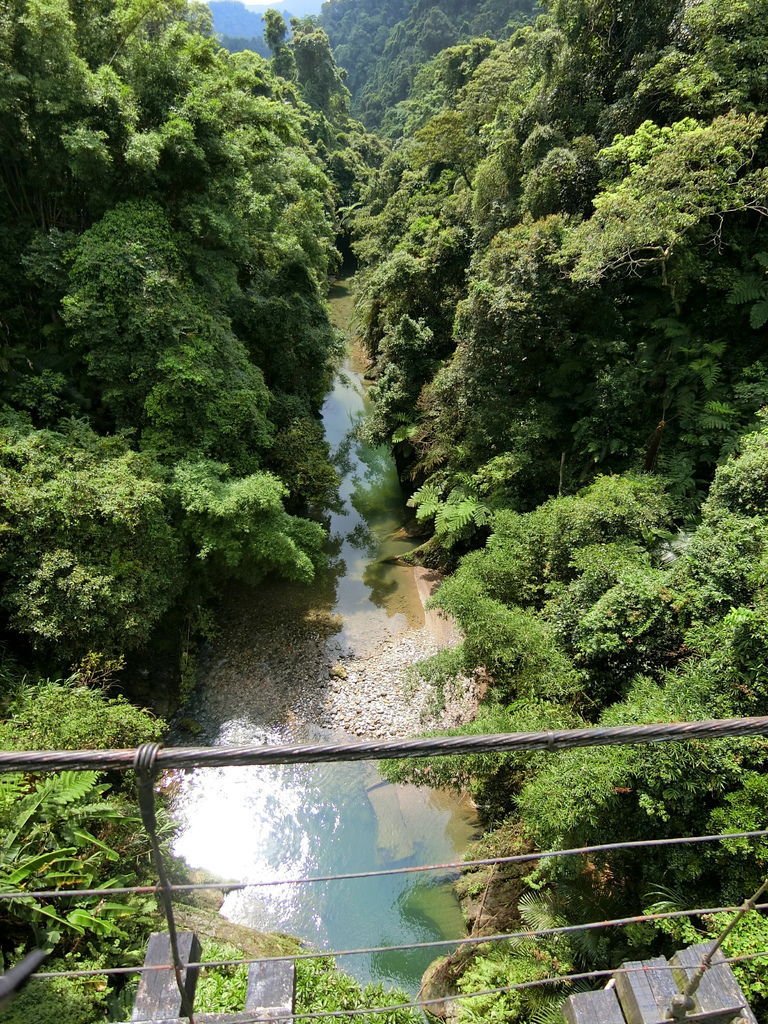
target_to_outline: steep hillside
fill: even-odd
[[[768,88],[765,73],[768,2],[551,0],[542,14],[526,26],[458,42],[456,8],[415,5],[392,27],[358,90],[359,106],[396,141],[355,217],[356,249],[361,262],[359,316],[373,365],[376,438],[393,445],[424,540],[417,557],[450,573],[436,600],[463,628],[463,644],[421,668],[440,693],[455,693],[454,678],[478,673],[487,691],[471,733],[764,714],[768,709],[768,429],[768,276]],[[551,757],[467,758],[392,767],[391,777],[471,789],[493,828],[476,853],[481,856],[748,828],[768,815],[764,740],[719,745],[575,752]],[[675,907],[732,904],[756,887],[767,863],[763,847],[705,853],[549,861],[528,878],[491,872],[467,879],[469,894],[507,885],[489,930],[565,925]],[[590,967],[605,967],[710,936],[723,922],[714,919],[603,934],[596,942],[562,936],[485,950],[459,968],[458,990],[468,992]],[[465,1022],[557,1020],[564,989],[496,995],[461,1007]],[[762,918],[730,940],[730,953],[747,952],[768,940]],[[761,980],[755,970],[740,977],[765,1018]]]
[[[503,38],[521,21],[528,17],[536,5],[533,0],[397,0],[384,4],[371,0],[325,0],[320,21],[330,37],[338,63],[347,70],[354,111],[369,125],[392,130],[387,123],[387,114],[395,104],[406,98],[420,65],[446,47],[482,34]]]

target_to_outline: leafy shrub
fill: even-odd
[[[17,686],[6,708],[6,720],[0,723],[0,750],[88,749],[133,747],[161,737],[166,724],[148,711],[136,707],[121,696],[108,697],[104,693],[81,684],[74,678],[66,681],[44,681],[33,684],[23,683]]]
[[[107,985],[103,976],[93,978],[36,980],[29,983],[2,1014],[3,1024],[95,1024],[106,1019],[109,1002]],[[80,958],[69,957],[65,960],[48,961],[45,970],[66,970],[76,968],[90,969],[103,966],[103,961],[84,960]]]

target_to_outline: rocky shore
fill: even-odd
[[[182,728],[214,740],[215,723],[230,722],[228,741],[236,741],[237,723],[252,733],[252,722],[259,722],[267,734],[286,730],[297,738],[320,729],[359,738],[393,738],[454,726],[474,717],[478,695],[475,680],[460,680],[442,705],[432,686],[413,671],[415,664],[458,642],[457,630],[436,611],[426,612],[424,625],[383,636],[368,651],[345,651],[336,639],[339,622],[331,614],[310,605],[298,609],[296,587],[271,588],[268,601],[249,594],[231,601],[219,635],[200,668],[207,678],[201,702],[197,700],[194,718],[183,719]],[[424,600],[439,580],[432,572],[416,569],[416,583]]]

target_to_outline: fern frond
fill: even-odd
[[[566,997],[563,993],[562,995],[548,995],[542,1005],[532,1012],[529,1018],[530,1024],[562,1024],[563,1020],[562,1007]]]
[[[97,785],[98,773],[94,772],[86,772],[64,771],[46,779],[38,789],[38,793],[42,796],[44,805],[49,802],[60,807],[67,806],[82,801],[85,797],[90,796]]]
[[[554,908],[551,895],[547,893],[527,891],[521,897],[518,903],[518,908],[523,922],[532,930],[539,930],[561,926],[565,924],[565,918],[558,914]]]
[[[736,305],[741,305],[759,300],[762,296],[763,290],[763,283],[758,277],[744,277],[734,284],[728,296],[729,303]]]
[[[750,312],[750,326],[755,330],[762,328],[768,321],[768,296],[757,302],[752,308]]]
[[[412,495],[406,504],[416,509],[416,518],[420,521],[433,516],[438,512],[442,504],[442,489],[432,483],[427,482]]]

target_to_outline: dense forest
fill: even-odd
[[[386,0],[327,0],[319,19],[264,16],[269,58],[222,48],[206,8],[180,0],[9,0],[0,14],[0,692],[3,749],[133,745],[164,734],[163,721],[106,688],[161,651],[188,685],[216,596],[234,579],[310,581],[324,561],[325,518],[337,481],[317,417],[340,347],[324,306],[328,277],[351,252],[358,262],[358,313],[376,400],[370,438],[393,447],[420,538],[414,558],[448,574],[435,599],[461,626],[464,642],[418,669],[448,696],[455,677],[482,677],[486,694],[470,733],[768,714],[768,166],[768,0]],[[398,763],[391,777],[470,791],[489,829],[476,850],[487,857],[619,840],[762,829],[768,816],[765,740],[731,741]],[[737,840],[700,847],[541,861],[533,870],[467,872],[461,886],[496,908],[492,929],[567,925],[660,909],[738,904],[766,872],[766,845]],[[128,797],[112,777],[0,778],[0,888],[126,884],[152,874]],[[445,967],[458,991],[469,992],[667,952],[719,929],[719,916],[479,948]],[[2,905],[0,954],[10,962],[31,942],[77,953],[67,963],[108,965],[139,957],[154,902],[82,900],[62,914],[30,897]],[[130,992],[73,984],[20,999],[8,1020],[87,1024],[124,1014]],[[466,1024],[541,1024],[557,1020],[566,986],[466,1000],[459,1012]],[[304,1009],[384,997],[347,991],[327,970],[306,977]],[[759,1020],[768,1020],[768,992],[759,960],[738,969]],[[729,938],[729,953],[767,949],[768,927],[756,916]]]
[[[768,194],[765,55],[768,8],[764,3],[647,3],[552,0],[543,13],[505,38],[481,37],[447,47],[417,69],[409,95],[385,115],[401,139],[374,178],[356,215],[357,249],[362,265],[360,315],[375,377],[375,434],[394,446],[417,519],[426,530],[420,559],[453,571],[435,599],[460,622],[465,642],[422,669],[449,692],[453,675],[482,672],[488,693],[470,733],[762,714],[766,711],[768,464],[766,329],[768,322]],[[478,847],[482,855],[758,827],[768,814],[764,742],[581,751],[545,757],[476,757],[390,768],[391,777],[470,788],[494,827]],[[464,881],[469,893],[490,891],[497,910],[490,930],[578,923],[657,909],[738,903],[765,870],[765,851],[735,842],[700,851],[544,861],[531,875],[479,872]],[[453,968],[466,992],[643,957],[719,928],[713,921],[662,925],[494,947]],[[463,1013],[471,1020],[556,1021],[561,993],[534,990],[467,1002]],[[768,933],[756,920],[730,940],[733,952],[760,950]],[[761,967],[740,975],[756,1005],[765,994]]]
[[[398,136],[402,131],[402,124],[394,107],[408,98],[416,76],[421,67],[439,52],[457,42],[485,36],[502,37],[510,34],[515,26],[527,20],[535,5],[534,0],[481,0],[475,3],[464,0],[444,0],[440,4],[427,0],[390,0],[383,4],[373,0],[330,0],[323,4],[320,21],[332,44],[337,61],[344,69],[353,100],[353,110],[367,125],[379,128],[387,136]]]
[[[311,24],[295,24],[290,45],[280,15],[270,21],[268,34],[285,77],[255,53],[228,54],[215,39],[208,10],[177,0],[159,3],[16,0],[0,14],[0,367],[0,740],[4,749],[128,746],[163,735],[164,722],[103,687],[145,659],[180,663],[182,686],[190,684],[194,643],[208,629],[210,602],[232,579],[311,579],[324,557],[322,514],[335,493],[336,478],[317,417],[340,344],[324,307],[328,276],[339,262],[337,209],[351,204],[381,146],[347,116],[348,96],[324,35]],[[46,779],[8,776],[0,778],[0,877],[2,888],[117,885],[146,880],[152,871],[130,792],[92,772]],[[30,942],[68,954],[67,966],[104,966],[141,958],[143,937],[154,923],[153,900],[81,900],[61,909],[26,897],[2,904],[0,955],[10,961]],[[92,1024],[97,1015],[126,1013],[124,997],[92,978],[80,984],[51,983],[17,1001],[8,1020]]]

